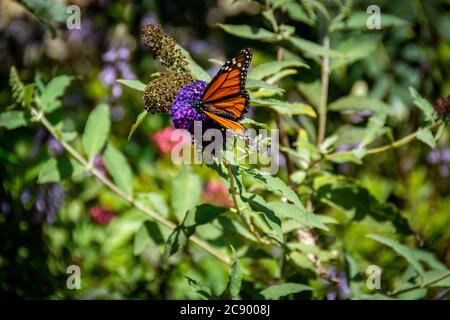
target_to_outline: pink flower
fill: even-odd
[[[103,157],[99,154],[94,157],[94,167],[98,170],[105,176],[106,176],[108,172],[104,162]]]
[[[89,209],[90,215],[93,221],[99,224],[105,225],[109,223],[116,215],[111,209],[103,206],[102,207],[96,206],[94,206]]]
[[[203,195],[202,196],[205,201],[219,206],[228,207],[232,207],[233,203],[229,196],[228,191],[225,185],[222,181],[218,180],[208,181],[203,191]]]
[[[150,138],[153,143],[158,149],[162,154],[167,154],[171,152],[174,147],[181,143],[189,143],[189,139],[185,136],[174,136],[174,141],[171,140],[172,134],[176,129],[173,127],[167,127],[163,129],[152,134]]]

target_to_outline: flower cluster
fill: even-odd
[[[190,83],[194,80],[190,73],[183,71],[179,72],[171,71],[163,73],[157,78],[146,85],[144,93],[144,104],[147,111],[153,113],[168,113],[172,104],[180,89]]]
[[[120,78],[130,80],[136,79],[135,75],[132,71],[129,65],[129,61],[131,53],[129,47],[125,46],[119,46],[121,47],[110,48],[107,52],[103,54],[102,58],[104,63],[104,67],[100,74],[100,78],[102,82],[105,86],[111,86],[112,90],[112,95],[113,99],[117,100],[121,97],[122,93],[122,88],[120,84],[116,80]]]
[[[196,103],[200,102],[204,91],[209,83],[203,81],[195,81],[180,90],[175,99],[170,110],[170,114],[175,128],[188,130],[192,134],[194,134],[194,121],[201,121],[203,126],[203,131],[204,131],[210,128],[218,128],[218,125],[212,120],[207,117],[204,113],[200,112],[194,107]]]
[[[153,113],[168,113],[171,106],[178,92],[184,87],[194,80],[188,69],[188,63],[181,51],[176,45],[175,40],[164,32],[160,24],[148,24],[142,28],[142,37],[145,45],[149,47],[154,57],[159,59],[163,65],[167,68],[167,72],[162,72],[159,76],[146,85],[144,96],[144,104],[147,111]]]
[[[449,119],[450,119],[450,95],[446,96],[448,97],[440,97],[436,102],[435,106],[435,110],[437,113],[437,114]]]
[[[448,147],[444,147],[439,149],[433,150],[428,153],[427,158],[428,163],[435,165],[438,167],[439,173],[442,177],[448,177],[449,173],[450,153],[450,148]]]
[[[152,52],[154,59],[159,58],[161,62],[164,66],[170,70],[180,71],[183,70],[187,71],[187,67],[188,63],[181,51],[176,45],[176,41],[171,37],[165,33],[161,25],[159,24],[148,24],[142,28],[141,33],[144,43]]]

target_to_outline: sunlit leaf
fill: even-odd
[[[423,142],[429,146],[433,149],[436,147],[436,143],[433,135],[430,129],[428,128],[419,128],[416,136],[418,140]]]
[[[105,150],[104,155],[104,161],[108,171],[119,188],[123,190],[126,194],[131,195],[133,190],[132,183],[132,172],[130,167],[124,155],[110,143],[108,143]]]
[[[137,128],[141,125],[148,113],[146,110],[143,110],[138,116],[135,123],[134,123],[130,129],[130,131],[128,136],[128,140],[129,142],[131,138]]]
[[[290,283],[283,283],[285,284],[274,285],[262,291],[261,292],[265,299],[276,299],[280,297],[283,297],[288,295],[305,291],[310,291],[313,289],[310,287],[302,284]]]
[[[189,170],[184,166],[183,169],[179,172],[178,176],[173,179],[171,195],[171,202],[174,214],[180,223],[182,221],[186,213],[196,205],[200,201],[202,184],[200,177]]]
[[[7,129],[13,129],[28,125],[30,122],[30,118],[22,111],[7,111],[0,113],[0,127],[3,127]]]
[[[109,134],[110,128],[110,110],[108,105],[104,104],[100,104],[91,112],[87,120],[82,137],[82,142],[84,150],[90,161],[101,151],[105,144],[107,140]]]
[[[294,67],[302,67],[309,68],[309,66],[299,61],[293,60],[286,60],[282,61],[274,61],[265,63],[254,67],[249,76],[250,77],[257,80],[260,80],[266,77],[274,74],[280,71],[285,68]]]
[[[145,88],[146,85],[142,82],[139,80],[134,80],[118,79],[117,82],[120,83],[125,86],[133,89],[139,91],[144,92]]]
[[[259,40],[267,42],[274,42],[278,40],[278,35],[263,28],[246,25],[237,25],[221,24],[217,25],[226,32],[239,37],[248,39]]]
[[[52,79],[45,87],[40,96],[41,106],[44,112],[49,113],[55,110],[61,106],[61,101],[58,99],[63,96],[65,90],[70,84],[73,78],[73,77],[65,75],[61,75]]]
[[[65,154],[57,158],[51,158],[45,163],[40,172],[38,178],[38,183],[59,182],[70,177],[78,175],[82,173],[84,169],[79,163],[71,158],[68,158]]]

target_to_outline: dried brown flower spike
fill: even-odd
[[[187,71],[187,67],[188,63],[185,58],[181,51],[176,47],[176,42],[173,38],[166,34],[160,24],[148,24],[142,28],[141,33],[143,40],[145,45],[150,48],[155,59],[159,58],[163,65],[171,70],[183,71],[181,70]]]
[[[174,100],[180,89],[192,82],[194,80],[191,74],[185,71],[177,72],[173,71],[169,71],[163,73],[157,78],[148,83],[144,92],[144,104],[147,111],[151,113],[168,113]]]
[[[448,97],[440,97],[436,102],[435,106],[435,110],[437,113],[437,114],[442,116],[447,119],[450,119],[450,95],[446,96]]]

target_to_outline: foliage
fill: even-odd
[[[52,1],[23,1],[25,17],[9,9],[0,28],[2,45],[8,49],[4,56],[0,111],[1,213],[0,293],[1,297],[105,299],[133,298],[142,299],[442,299],[450,295],[450,238],[449,127],[433,106],[437,97],[449,95],[450,25],[443,1],[397,6],[381,0],[381,30],[367,28],[366,2],[362,1],[239,1],[242,10],[226,8],[207,2],[168,1],[171,5],[152,3],[83,4],[82,30],[65,30],[65,6]],[[147,83],[165,71],[140,43],[139,28],[155,19],[172,32],[189,71],[195,79],[210,81],[217,59],[224,60],[243,47],[253,47],[255,53],[247,84],[252,110],[243,124],[252,128],[278,129],[280,133],[280,170],[275,174],[266,173],[261,166],[224,163],[181,165],[172,162],[162,130],[171,124],[169,115],[146,113],[141,99]],[[70,290],[66,285],[67,267],[74,264],[81,267],[81,290]],[[368,267],[374,265],[381,269],[381,289],[368,287]],[[25,42],[10,36],[14,22],[30,30]],[[57,31],[54,38],[42,36],[49,27]],[[53,48],[34,61],[30,52],[41,55],[45,48]],[[219,11],[220,20],[209,21]]]

